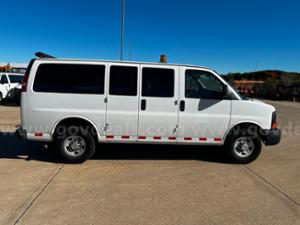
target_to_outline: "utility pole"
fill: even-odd
[[[123,61],[124,49],[124,41],[125,25],[125,0],[122,0],[122,21],[121,36],[121,54],[120,58],[122,62]]]

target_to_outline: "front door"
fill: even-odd
[[[203,69],[193,69],[182,67],[180,73],[180,95],[179,130],[179,142],[184,143],[198,143],[221,144],[230,122],[231,104],[231,100],[227,100],[223,99],[223,93],[224,85],[218,77],[210,71]]]
[[[136,64],[125,65],[114,63],[109,65],[108,72],[108,85],[107,102],[106,125],[105,131],[106,135],[106,140],[109,141],[134,142],[137,141],[138,132],[138,85],[139,77],[138,79],[139,66]]]
[[[153,66],[141,66],[140,101],[139,115],[138,142],[176,142],[178,131],[177,127],[178,123],[178,89],[179,85],[178,80],[178,66],[170,66],[164,65],[160,66],[157,65]]]

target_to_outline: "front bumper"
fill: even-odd
[[[27,139],[27,131],[23,129],[21,127],[17,129],[15,133],[18,138],[23,139]]]
[[[280,143],[281,139],[281,133],[282,133],[280,129],[271,129],[269,130],[265,130],[263,131],[262,140],[266,146],[276,145]]]

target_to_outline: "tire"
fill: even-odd
[[[248,131],[247,130],[243,130],[237,134],[231,134],[226,141],[226,151],[229,158],[233,163],[243,164],[247,164],[252,162],[257,159],[261,152],[262,146],[261,140],[260,139],[258,135],[249,135]]]
[[[60,131],[64,131],[62,132],[56,133],[56,139],[55,137],[56,146],[59,155],[64,162],[73,164],[78,163],[82,163],[91,158],[95,152],[96,146],[95,140],[92,136],[87,130],[82,127],[78,126],[63,126],[65,127],[60,127]]]

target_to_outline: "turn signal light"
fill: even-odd
[[[272,114],[272,118],[271,129],[277,129],[277,116],[276,112],[273,112]]]
[[[277,129],[277,123],[276,122],[272,123],[271,129],[272,128],[273,129]]]

